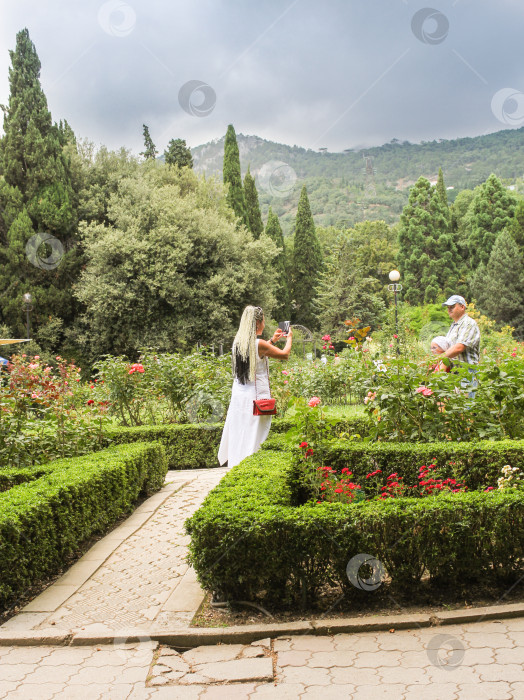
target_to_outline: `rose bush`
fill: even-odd
[[[3,466],[30,466],[61,457],[69,457],[84,454],[101,444],[103,429],[106,419],[107,407],[90,398],[90,389],[80,383],[80,369],[73,362],[69,363],[57,356],[55,367],[42,362],[39,356],[13,355],[6,369],[2,370],[0,389],[0,459]]]

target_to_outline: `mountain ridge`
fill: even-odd
[[[524,128],[508,129],[478,136],[448,140],[442,139],[414,144],[394,139],[389,143],[364,149],[348,149],[343,152],[320,152],[297,146],[276,143],[255,135],[237,134],[242,174],[244,176],[248,166],[257,183],[262,213],[265,220],[269,206],[278,214],[286,236],[291,234],[302,184],[306,184],[316,225],[346,227],[365,219],[383,219],[391,224],[397,221],[408,198],[409,188],[422,175],[434,182],[441,166],[452,202],[459,190],[475,188],[493,172],[511,186],[524,176]],[[191,149],[195,171],[221,177],[222,171],[224,136]]]

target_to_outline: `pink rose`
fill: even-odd
[[[282,373],[282,374],[286,376],[290,373],[286,370],[283,370]]]
[[[312,407],[316,407],[317,405],[321,403],[321,399],[319,397],[313,396],[308,402],[308,406]]]

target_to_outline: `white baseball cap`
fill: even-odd
[[[462,296],[458,295],[452,295],[446,301],[442,303],[442,306],[452,306],[456,304],[460,304],[466,307],[467,305],[465,300]]]

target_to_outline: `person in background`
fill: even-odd
[[[434,355],[440,355],[444,353],[449,347],[449,343],[445,336],[437,336],[432,339],[430,346],[431,352]],[[437,363],[430,367],[434,372],[441,371],[449,372],[451,368],[451,364],[447,365],[439,361],[435,362]]]
[[[448,315],[452,321],[450,328],[446,336],[449,345],[448,349],[444,351],[443,355],[453,360],[470,364],[478,364],[480,347],[480,331],[475,320],[470,317],[466,312],[467,305],[465,299],[459,295],[453,295],[446,301],[442,305],[447,307]]]
[[[291,328],[285,336],[281,329],[277,328],[270,341],[256,338],[264,331],[265,323],[262,307],[247,306],[243,312],[238,331],[235,337],[232,349],[233,374],[234,378],[231,399],[224,426],[217,459],[221,465],[235,466],[245,458],[255,453],[266,439],[270,429],[272,416],[253,416],[253,401],[256,399],[270,398],[268,358],[288,359],[292,344],[292,333]],[[274,346],[284,336],[287,341],[283,350]]]
[[[444,353],[449,347],[449,343],[445,336],[437,336],[432,339],[430,346],[431,352],[436,355]]]
[[[446,336],[449,346],[440,357],[447,357],[456,362],[467,363],[473,376],[471,380],[463,379],[462,384],[463,389],[470,389],[468,396],[473,399],[478,384],[475,375],[475,367],[478,363],[480,350],[480,331],[476,321],[469,316],[466,312],[467,303],[461,295],[452,295],[442,305],[447,307],[448,315],[452,321],[450,328]]]

